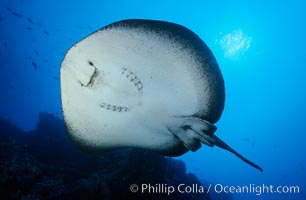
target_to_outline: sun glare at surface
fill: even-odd
[[[253,38],[243,33],[244,32],[240,29],[238,29],[226,34],[224,34],[220,33],[221,37],[222,38],[218,40],[217,38],[216,43],[216,44],[220,45],[221,48],[224,52],[224,57],[230,59],[235,60],[239,60],[241,57],[250,47],[252,39]]]

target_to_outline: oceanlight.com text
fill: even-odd
[[[219,184],[215,184],[214,187],[214,191],[217,193],[233,193],[231,194],[238,193],[242,193],[246,194],[249,193],[257,195],[266,194],[271,194],[275,193],[282,194],[289,194],[287,193],[294,194],[299,194],[300,192],[300,187],[298,186],[282,186],[264,185],[266,184],[259,185],[251,184],[243,186],[230,186]]]

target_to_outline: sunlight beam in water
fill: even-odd
[[[216,44],[220,45],[221,48],[224,52],[224,57],[233,60],[239,60],[244,53],[250,48],[252,37],[249,36],[243,33],[242,29],[236,29],[238,30],[234,30],[231,32],[226,34],[220,33],[221,37],[221,39],[216,39]]]

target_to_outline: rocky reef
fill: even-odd
[[[172,186],[176,189],[179,184],[192,185],[202,185],[194,174],[187,173],[185,164],[179,160],[162,156],[153,152],[135,149],[128,149],[109,152],[97,155],[82,152],[76,149],[70,142],[66,135],[62,120],[53,115],[46,113],[41,113],[39,122],[36,130],[28,132],[24,132],[7,120],[0,118],[0,199],[21,199],[25,200],[44,199],[48,200],[55,199],[143,199],[210,199],[207,193],[188,192],[183,193],[176,191],[170,194],[167,193],[167,186]],[[150,191],[141,192],[141,184],[149,184],[154,188]],[[136,184],[139,188],[139,192],[131,192],[131,184]]]

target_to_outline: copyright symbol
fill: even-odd
[[[134,193],[136,193],[137,192],[139,188],[138,189],[138,185],[134,184],[133,183],[130,187],[130,191]]]

